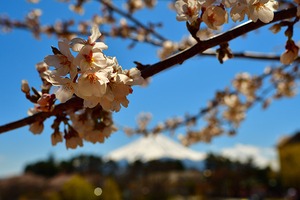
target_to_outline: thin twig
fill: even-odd
[[[151,33],[159,39],[163,41],[164,41],[168,40],[156,32],[152,29],[149,28],[145,25],[136,19],[130,14],[123,11],[117,7],[110,3],[105,0],[97,0],[101,3],[109,8],[113,10],[120,15],[125,17],[137,25],[146,30],[146,31]]]

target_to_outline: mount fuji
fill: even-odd
[[[139,160],[143,162],[147,162],[153,160],[172,159],[177,160],[181,160],[186,167],[193,167],[194,165],[198,165],[205,159],[206,155],[205,153],[194,151],[172,140],[161,134],[155,135],[143,136],[129,144],[119,148],[107,154],[104,158],[106,160],[112,160],[118,162],[123,162],[125,161],[129,163]]]

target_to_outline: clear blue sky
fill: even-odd
[[[247,71],[253,74],[258,74],[262,72],[265,66],[275,64],[271,62],[258,62],[236,59],[230,60],[221,65],[215,58],[195,57],[181,65],[154,76],[150,85],[145,88],[135,87],[133,94],[129,96],[130,103],[128,108],[124,108],[118,113],[114,113],[114,118],[117,123],[122,125],[135,126],[136,116],[141,112],[153,112],[153,124],[174,116],[181,116],[188,112],[193,114],[206,105],[208,100],[212,98],[216,90],[223,89],[225,85],[229,85],[236,73]],[[27,116],[27,110],[34,105],[26,100],[20,89],[22,79],[28,80],[30,85],[39,88],[40,83],[38,75],[35,69],[35,64],[43,59],[46,55],[51,54],[51,46],[57,46],[57,38],[43,35],[40,40],[34,39],[31,33],[21,30],[14,30],[9,33],[0,33],[1,54],[0,55],[2,76],[0,80],[1,100],[0,125],[4,124]],[[25,164],[41,159],[46,159],[51,152],[58,159],[65,158],[82,153],[91,153],[99,155],[103,155],[112,150],[128,143],[135,137],[130,138],[120,131],[116,132],[103,144],[94,144],[85,143],[84,147],[73,150],[67,150],[64,144],[60,143],[56,147],[51,146],[50,136],[51,132],[49,119],[43,134],[39,135],[34,135],[29,132],[27,127],[8,132],[0,135],[0,177],[16,174],[21,172]],[[216,151],[233,146],[238,143],[246,144],[261,147],[274,147],[283,134],[292,134],[300,128],[299,112],[300,108],[298,96],[292,99],[281,100],[273,103],[269,109],[263,112],[260,106],[256,106],[247,113],[247,117],[235,137],[222,136],[214,139],[210,144],[199,143],[190,148],[199,151]],[[43,12],[41,23],[52,24],[59,19],[70,19],[74,16],[78,19],[87,19],[99,10],[98,4],[88,3],[85,7],[86,15],[82,16],[72,13],[66,4],[43,0],[38,4],[29,4],[25,0],[17,2],[9,1],[0,3],[0,14],[9,16],[13,19],[22,19],[26,13],[34,8],[42,8]],[[130,68],[134,66],[133,61],[138,61],[145,64],[157,63],[157,48],[149,45],[138,45],[132,50],[126,49],[130,42],[120,39],[107,39],[106,44],[110,47],[105,53],[111,56],[116,56],[123,68]],[[184,22],[176,22],[176,13],[167,8],[167,1],[158,1],[158,7],[154,10],[139,11],[134,15],[145,23],[149,20],[156,23],[164,19],[164,27],[157,30],[165,37],[176,41],[180,40],[184,35],[188,35]],[[270,34],[266,28],[246,36],[246,38],[233,41],[230,45],[233,51],[245,50],[270,52],[275,50],[278,54],[284,50],[284,44],[283,31],[276,35]],[[121,4],[126,1],[116,1]]]

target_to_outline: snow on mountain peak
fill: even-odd
[[[166,137],[161,134],[155,135],[143,136],[135,141],[125,146],[115,150],[106,155],[104,159],[117,161],[126,160],[129,162],[133,162],[137,160],[142,160],[140,161],[146,162],[152,160],[162,159],[164,158],[182,160],[201,161],[205,158],[205,154],[200,152],[194,151]]]

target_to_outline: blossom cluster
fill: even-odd
[[[157,1],[158,0],[128,0],[125,5],[125,6],[130,13],[132,13],[145,7],[149,8],[153,8],[156,5]]]
[[[249,74],[244,72],[236,75],[232,82],[232,86],[216,92],[214,98],[209,102],[207,106],[194,115],[186,115],[183,117],[179,117],[171,118],[159,123],[151,129],[147,128],[152,115],[142,115],[139,117],[137,129],[125,128],[124,132],[130,135],[137,133],[146,135],[149,134],[158,134],[165,131],[169,131],[172,133],[178,128],[183,126],[186,127],[186,131],[184,135],[179,135],[180,141],[185,145],[190,145],[201,141],[204,142],[209,142],[215,137],[224,134],[230,135],[235,135],[237,130],[246,117],[247,111],[256,104],[261,104],[264,109],[268,107],[273,100],[285,97],[293,97],[296,93],[297,80],[296,79],[299,75],[297,63],[292,69],[289,65],[282,65],[281,67],[275,68],[267,67],[264,72],[264,73],[258,76]],[[270,81],[273,91],[271,92],[271,87],[263,87],[263,83],[267,80]],[[199,129],[197,123],[200,117],[205,121],[205,125],[201,125]]]
[[[288,97],[292,97],[296,95],[296,89],[297,87],[295,75],[292,73],[284,71],[280,69],[276,69],[272,74],[271,82],[275,85],[276,89],[276,93],[274,96],[275,98]]]
[[[216,30],[222,25],[228,22],[228,14],[226,9],[230,9],[229,15],[234,22],[243,21],[246,15],[250,19],[255,22],[259,20],[265,23],[268,23],[273,20],[274,16],[274,11],[278,8],[278,3],[273,0],[217,0],[177,0],[175,4],[175,8],[177,13],[177,21],[188,21],[192,24],[200,21],[206,23],[207,27],[211,29]]]
[[[86,40],[79,38],[73,38],[71,41],[65,40],[58,42],[59,49],[53,48],[54,55],[48,55],[43,61],[49,66],[53,66],[55,70],[47,70],[46,76],[47,81],[58,88],[54,93],[57,99],[64,103],[75,95],[83,99],[84,101],[84,107],[92,108],[99,104],[105,111],[119,111],[122,106],[127,107],[129,102],[127,98],[128,94],[132,93],[132,86],[143,83],[143,79],[140,72],[136,67],[129,70],[123,70],[115,57],[106,56],[102,51],[108,48],[106,44],[96,41],[101,35],[101,34],[97,26],[93,26],[91,30],[91,36]],[[74,57],[71,50],[78,54]]]
[[[143,84],[144,80],[139,69],[135,68],[124,70],[118,63],[115,57],[106,56],[102,51],[108,48],[106,44],[97,41],[101,34],[97,26],[92,26],[91,33],[87,40],[79,38],[74,38],[70,40],[64,39],[58,43],[58,48],[52,47],[53,55],[49,55],[45,57],[44,62],[37,63],[36,68],[43,82],[41,92],[33,88],[34,95],[30,95],[30,88],[27,81],[23,80],[21,90],[26,94],[26,98],[35,103],[35,107],[28,111],[28,115],[33,115],[39,112],[50,112],[54,110],[56,98],[63,104],[74,96],[83,99],[83,106],[71,107],[64,112],[57,115],[51,127],[54,131],[51,136],[52,145],[65,141],[66,147],[74,149],[79,146],[83,146],[83,140],[94,143],[98,142],[103,143],[107,137],[117,130],[112,119],[112,111],[118,112],[122,106],[127,107],[129,102],[126,96],[133,92],[132,86]],[[39,134],[44,130],[44,117],[30,125],[30,131],[35,134]],[[53,91],[52,95],[50,91],[51,86],[57,86]],[[63,127],[63,131],[59,130]]]

